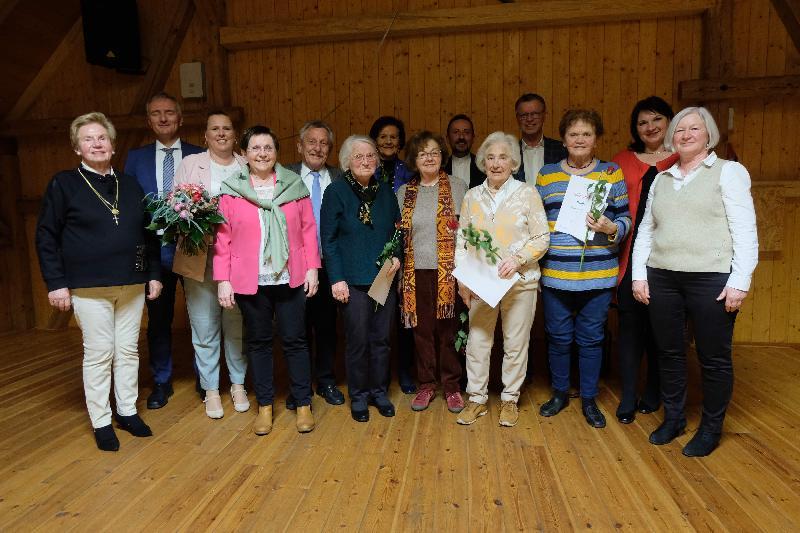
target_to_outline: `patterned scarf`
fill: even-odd
[[[365,225],[372,226],[371,211],[371,207],[377,195],[379,184],[377,180],[373,177],[370,178],[370,183],[366,186],[362,186],[353,176],[351,171],[347,170],[343,176],[360,202],[357,215],[360,221]]]
[[[454,314],[455,294],[455,278],[451,275],[454,267],[455,233],[457,226],[448,174],[440,170],[439,176],[436,220],[437,238],[437,296],[436,319],[452,318]],[[418,175],[407,184],[403,203],[401,223],[404,237],[404,263],[402,277],[402,318],[406,327],[415,327],[417,323],[415,272],[412,232],[412,218],[420,182]]]

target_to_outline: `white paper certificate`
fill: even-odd
[[[396,274],[396,271],[392,276],[388,276],[387,274],[392,264],[391,260],[386,260],[372,284],[367,294],[380,305],[385,305],[386,300],[394,278]]]
[[[555,230],[573,236],[583,243],[587,237],[586,217],[591,208],[591,194],[588,189],[592,185],[599,182],[581,176],[571,175],[555,225]],[[611,187],[607,182],[603,195],[603,202],[605,205]],[[595,236],[593,231],[589,230],[587,239],[591,239]]]
[[[461,260],[453,272],[453,276],[466,286],[482,300],[494,308],[502,298],[520,277],[516,272],[511,278],[505,279],[500,278],[497,272],[497,266],[479,258],[471,253]]]

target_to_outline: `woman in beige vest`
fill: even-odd
[[[698,431],[683,449],[683,454],[690,457],[708,456],[719,444],[726,409],[732,393],[733,379],[731,348],[735,317],[747,293],[758,256],[755,214],[750,189],[750,176],[740,163],[719,159],[712,150],[719,141],[719,131],[711,114],[704,107],[689,107],[678,113],[671,122],[666,135],[665,148],[679,153],[679,162],[656,176],[648,196],[646,210],[634,245],[632,278],[634,298],[648,306],[656,344],[659,351],[664,422],[649,436],[651,444],[662,445],[670,442],[685,431],[686,365],[683,329],[687,316],[693,323],[698,357],[702,368],[703,410]]]

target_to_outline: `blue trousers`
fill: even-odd
[[[602,360],[602,349],[604,338],[604,329],[614,289],[606,289],[579,291],[569,291],[543,287],[542,294],[545,326],[548,342],[548,351],[553,389],[560,392],[568,392],[570,384],[570,365],[571,349],[573,341],[579,346],[580,397],[587,399],[594,398],[598,392],[598,383]]]

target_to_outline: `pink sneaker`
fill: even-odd
[[[431,400],[435,397],[435,389],[423,388],[422,387],[411,402],[411,406],[412,410],[417,411],[421,411],[427,409],[429,405]]]
[[[453,413],[460,413],[464,409],[465,405],[462,397],[460,392],[455,392],[451,393],[446,393],[446,401],[449,411]]]

